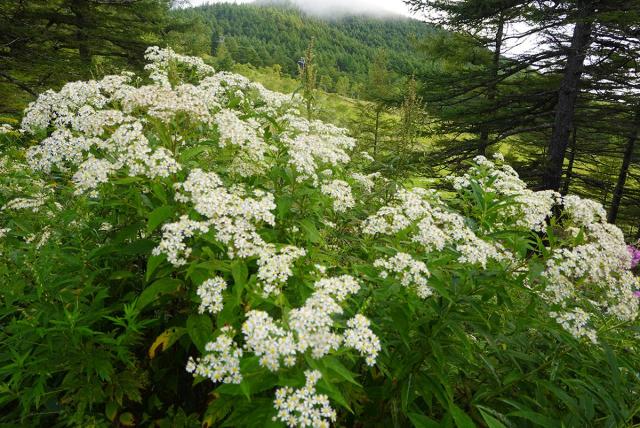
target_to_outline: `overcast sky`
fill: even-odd
[[[292,0],[299,4],[306,10],[321,14],[329,14],[334,11],[363,12],[390,12],[410,16],[409,11],[407,7],[402,0]],[[235,3],[247,3],[253,0],[188,0],[193,6],[209,3],[216,3],[220,2]]]

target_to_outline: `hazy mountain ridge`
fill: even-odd
[[[401,15],[389,10],[371,5],[362,0],[351,0],[347,1],[337,0],[331,0],[319,2],[312,0],[257,0],[252,3],[261,6],[272,6],[297,9],[309,15],[326,19],[337,18],[348,16],[362,16],[386,19],[410,19]]]
[[[226,47],[236,62],[262,66],[281,65],[283,72],[294,76],[297,72],[297,62],[313,38],[320,79],[323,75],[326,82],[330,80],[333,85],[340,78],[346,78],[353,82],[362,82],[367,73],[369,65],[377,55],[385,52],[392,68],[405,75],[417,72],[424,64],[424,59],[416,51],[416,41],[432,35],[435,29],[421,22],[399,15],[373,16],[351,15],[325,17],[311,16],[290,0],[261,0],[257,3],[243,4],[217,4],[201,6],[175,12],[194,16],[202,20],[214,30],[214,52],[217,40],[223,39]]]

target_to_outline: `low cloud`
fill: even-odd
[[[407,15],[407,8],[401,0],[256,0],[255,3],[262,4],[289,4],[297,7],[309,14],[326,18],[337,17],[348,15],[370,15],[377,16],[400,15],[400,14]],[[190,3],[195,6],[207,3],[217,3],[221,2],[232,3],[251,3],[251,0],[190,0]]]

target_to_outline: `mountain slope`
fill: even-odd
[[[213,29],[212,43],[214,50],[222,39],[236,62],[264,66],[280,64],[283,72],[293,75],[297,73],[297,62],[312,39],[315,43],[315,53],[320,75],[334,85],[340,77],[347,78],[352,82],[362,82],[374,57],[384,50],[388,57],[390,66],[401,74],[409,74],[418,71],[422,62],[415,54],[415,42],[433,34],[435,29],[421,22],[398,16],[375,17],[371,16],[345,16],[332,19],[324,19],[309,15],[287,3],[263,4],[216,4],[181,10],[174,13],[203,20],[206,25]]]

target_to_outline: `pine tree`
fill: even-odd
[[[374,158],[378,159],[383,153],[384,145],[389,139],[393,125],[389,113],[392,108],[399,103],[396,83],[397,79],[388,68],[388,59],[385,51],[380,51],[369,67],[368,77],[361,94],[363,101],[359,102],[357,123],[353,125],[361,140],[371,152]]]
[[[46,2],[38,1],[9,1],[0,3],[0,44],[3,48],[0,54],[0,79],[34,95],[42,89],[58,82],[91,76],[93,72],[94,58],[104,58],[114,63],[114,69],[123,65],[139,65],[148,44],[160,43],[162,34],[168,22],[168,12],[172,2],[167,0],[112,1],[90,0],[51,0]]]
[[[222,40],[217,48],[217,54],[215,60],[215,65],[217,70],[222,71],[231,71],[234,65],[234,61],[228,49],[224,40]]]
[[[307,48],[304,57],[298,62],[299,72],[299,77],[301,84],[300,90],[301,90],[305,105],[307,118],[311,120],[315,106],[316,100],[317,77],[317,73],[315,61],[314,46],[314,40],[312,39]]]

